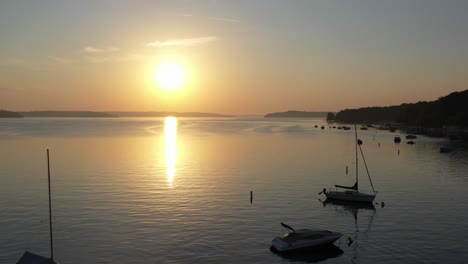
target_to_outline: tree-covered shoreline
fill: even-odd
[[[398,106],[376,107],[368,107],[356,109],[347,109],[339,111],[335,117],[335,121],[339,122],[354,123],[370,123],[391,122],[402,123],[408,125],[430,128],[436,128],[448,126],[468,127],[468,90],[459,92],[455,92],[443,97],[441,97],[437,100],[428,102],[424,101],[410,104],[402,104]]]

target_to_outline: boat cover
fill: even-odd
[[[358,183],[356,182],[353,186],[349,187],[347,186],[335,185],[335,187],[347,189],[356,190],[357,192],[358,188]]]

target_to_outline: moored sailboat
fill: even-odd
[[[50,243],[51,257],[49,258],[26,251],[25,252],[17,263],[18,264],[58,264],[54,259],[54,254],[52,226],[52,213],[51,190],[50,168],[49,155],[49,149],[47,149],[47,161],[48,181],[49,215],[49,225]]]
[[[355,137],[356,159],[356,180],[354,186],[349,186],[335,185],[336,190],[328,190],[324,188],[319,194],[324,193],[327,199],[343,201],[356,202],[372,202],[375,198],[376,194],[367,166],[363,153],[361,146],[358,142],[357,131],[356,124],[355,126]],[[373,192],[373,194],[369,194],[365,193],[359,191],[359,185],[358,154],[358,148],[359,148],[366,170]],[[338,188],[346,190],[342,191],[338,190]]]

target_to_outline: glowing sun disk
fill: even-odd
[[[156,71],[156,81],[159,87],[163,89],[169,90],[173,90],[181,88],[185,84],[186,80],[186,71],[182,65],[174,62],[166,62],[159,65]]]

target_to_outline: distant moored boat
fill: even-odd
[[[441,153],[448,153],[452,151],[453,151],[453,147],[447,144],[443,144],[445,145],[440,146],[439,151]]]

